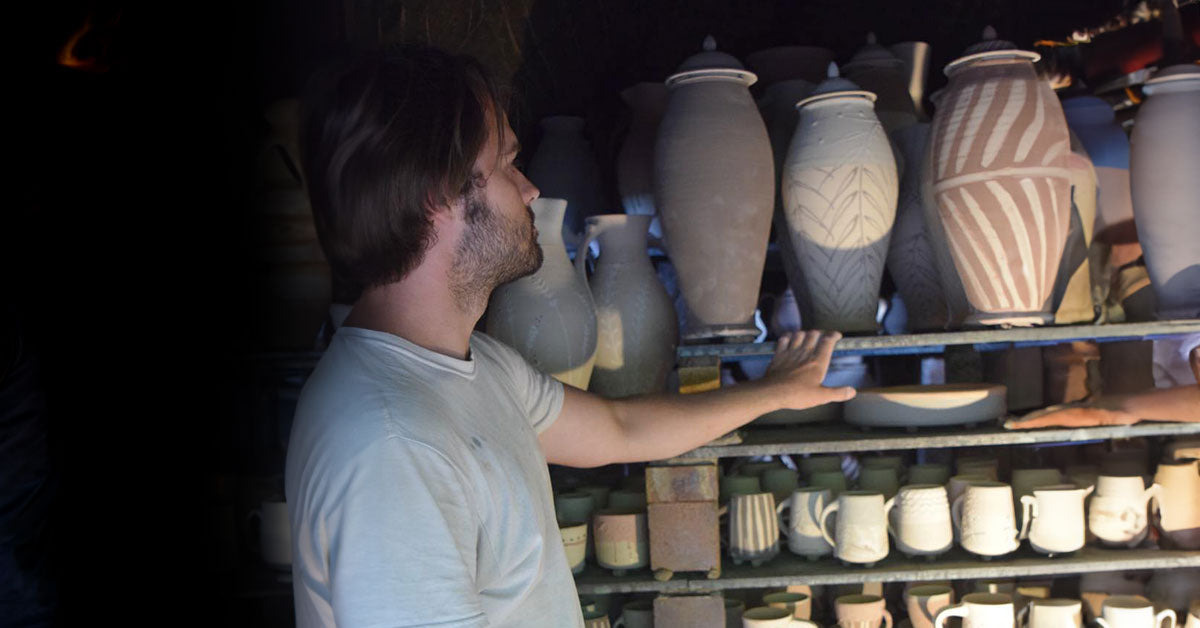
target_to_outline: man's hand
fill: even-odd
[[[852,387],[829,388],[822,385],[827,372],[835,345],[842,336],[838,331],[796,331],[781,336],[777,341],[775,353],[763,379],[764,383],[778,389],[783,407],[798,410],[833,402],[847,401],[855,396],[856,392]]]
[[[1084,427],[1134,424],[1140,420],[1137,416],[1122,410],[1099,407],[1081,403],[1054,406],[1033,412],[1019,419],[1006,422],[1004,426],[1007,429],[1023,429],[1047,427]]]

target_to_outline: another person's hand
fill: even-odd
[[[776,343],[776,351],[763,379],[772,384],[778,383],[783,407],[793,409],[803,409],[833,402],[845,401],[855,397],[856,391],[851,387],[828,388],[821,385],[827,373],[835,345],[842,336],[838,331],[794,331],[781,336]]]
[[[1085,403],[1074,403],[1048,407],[1028,414],[1018,419],[1008,421],[1003,425],[1007,429],[1024,429],[1048,427],[1084,427],[1133,424],[1139,421],[1138,417],[1123,410],[1099,407]]]

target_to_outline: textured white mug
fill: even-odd
[[[943,486],[934,484],[911,484],[901,488],[896,498],[889,527],[899,550],[906,555],[935,556],[949,550],[953,543],[952,524],[946,490]]]
[[[953,502],[951,509],[953,521],[959,532],[963,548],[975,554],[983,556],[1000,556],[1016,550],[1019,545],[1019,532],[1016,527],[1012,490],[1008,484],[987,481],[969,484],[962,495]]]
[[[777,511],[780,517],[779,527],[787,538],[789,551],[813,560],[832,554],[833,548],[823,536],[819,519],[826,506],[832,501],[830,490],[818,487],[796,489],[792,496],[778,506]],[[790,510],[790,518],[784,518],[784,512]]]
[[[972,593],[963,597],[962,602],[942,609],[937,615],[934,622],[935,628],[945,628],[947,622],[950,617],[962,617],[962,628],[1013,628],[1015,623],[1013,600],[1009,595],[993,593]]]
[[[835,555],[842,560],[851,563],[870,564],[887,557],[889,547],[887,525],[888,515],[894,505],[894,499],[885,501],[883,495],[877,492],[859,491],[842,492],[837,500],[826,507],[821,516],[821,527],[824,538],[833,546]],[[839,512],[836,528],[836,538],[828,532],[828,519],[834,512]]]

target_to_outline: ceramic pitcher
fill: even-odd
[[[1075,599],[1051,598],[1033,600],[1021,610],[1017,618],[1017,625],[1023,628],[1082,628],[1082,601]]]
[[[787,539],[789,551],[814,561],[833,552],[832,546],[823,536],[819,519],[824,509],[832,500],[831,492],[827,489],[814,487],[795,490],[790,498],[779,504],[777,511],[780,517],[780,527]],[[790,518],[784,519],[784,512],[790,510]]]
[[[1200,461],[1194,460],[1184,463],[1159,465],[1154,479],[1156,484],[1161,485],[1161,493],[1153,500],[1157,505],[1160,516],[1159,525],[1167,539],[1179,549],[1192,550],[1200,549],[1200,497]]]
[[[835,611],[839,628],[893,628],[893,619],[889,611],[885,607],[885,600],[879,595],[858,594],[840,596],[835,601]]]
[[[1069,136],[1061,105],[1049,85],[1037,77],[1033,64],[1041,55],[1017,49],[1011,42],[999,41],[989,26],[982,40],[944,68],[950,82],[932,121],[930,171],[938,219],[948,239],[953,260],[974,311],[967,322],[988,325],[1032,325],[1053,321],[1049,307],[1070,220]]]
[[[813,327],[850,332],[865,331],[874,332],[882,274],[895,215],[898,190],[897,164],[887,137],[873,109],[874,94],[837,75],[836,65],[831,63],[830,76],[809,97],[796,104],[800,117],[788,151],[781,180],[783,206],[791,247],[803,272],[805,285],[792,287],[811,301],[814,314]]]
[[[1000,556],[1011,552],[1018,548],[1020,533],[1016,527],[1012,487],[1001,482],[979,481],[967,485],[962,495],[953,502],[951,510],[953,522],[958,530],[962,548],[981,556]]]
[[[573,251],[582,237],[585,217],[602,212],[606,206],[598,163],[593,150],[584,135],[584,119],[576,116],[555,115],[540,120],[541,139],[529,162],[528,177],[539,189],[543,197],[564,199],[567,203],[562,223],[559,227],[564,247]]]
[[[915,484],[902,487],[898,493],[889,526],[889,530],[895,540],[897,548],[907,556],[925,556],[931,558],[943,553],[951,547],[953,540],[951,516],[946,490],[943,486],[930,484]]]
[[[1096,623],[1103,628],[1175,628],[1177,617],[1173,609],[1165,609],[1156,613],[1154,604],[1142,596],[1120,595],[1114,595],[1105,599],[1103,604],[1101,617],[1096,618]]]
[[[780,532],[777,517],[774,496],[769,492],[744,495],[733,495],[728,506],[729,522],[729,545],[730,555],[736,565],[749,562],[754,566],[758,566],[776,556],[779,551]]]
[[[895,503],[894,499],[885,501],[883,495],[877,492],[861,491],[847,491],[841,493],[835,501],[827,506],[821,515],[822,535],[829,544],[835,548],[835,556],[848,563],[871,565],[887,556],[889,547],[887,525],[888,516]],[[839,512],[836,525],[836,537],[830,534],[828,524],[829,516]]]
[[[596,561],[600,566],[613,571],[616,576],[623,576],[627,570],[640,568],[649,565],[647,515],[645,510],[605,509],[597,512],[594,517],[595,553]]]
[[[592,373],[596,352],[596,307],[585,278],[575,270],[567,256],[560,229],[567,203],[563,199],[539,198],[531,203],[544,260],[541,267],[533,274],[498,287],[493,293],[489,307],[486,328],[488,334],[516,349],[537,369],[577,388],[586,389]]]
[[[716,51],[716,42],[710,37],[705,40],[704,51],[687,59],[665,83],[670,92],[666,111],[660,123],[655,148],[654,200],[663,221],[665,244],[676,269],[689,318],[685,338],[745,334],[752,323],[769,236],[774,199],[774,167],[767,130],[748,88],[757,79],[732,56]]]
[[[1034,489],[1033,495],[1023,495],[1020,500],[1023,508],[1023,525],[1021,538],[1028,538],[1034,550],[1051,555],[1072,552],[1082,548],[1086,539],[1084,499],[1094,491],[1091,487],[1079,488],[1072,484],[1045,486]]]
[[[948,326],[950,314],[935,255],[926,227],[922,180],[927,176],[925,155],[930,127],[929,123],[918,123],[894,132],[891,136],[903,157],[905,165],[900,179],[897,212],[887,255],[887,268],[903,298],[908,316],[908,329],[912,331],[942,331]]]
[[[1138,239],[1142,245],[1154,292],[1157,297],[1157,314],[1162,319],[1192,318],[1200,314],[1200,247],[1195,246],[1200,239],[1200,220],[1196,219],[1196,199],[1200,197],[1200,177],[1196,176],[1195,167],[1200,161],[1200,65],[1181,64],[1165,67],[1143,85],[1145,100],[1138,108],[1130,141],[1131,188]]]
[[[1062,483],[1062,473],[1056,468],[1036,468],[1034,469],[1013,469],[1011,473],[1011,482],[1014,498],[1018,502],[1025,496],[1032,495],[1034,490],[1039,487],[1057,485]],[[1023,509],[1018,508],[1017,519],[1018,527],[1022,526],[1024,521],[1024,513]]]
[[[935,618],[934,628],[945,628],[949,617],[961,617],[963,628],[1013,628],[1015,622],[1013,601],[1010,595],[995,593],[972,593],[963,597],[962,602],[942,609]]]
[[[1098,475],[1095,484],[1096,489],[1088,504],[1088,528],[1104,545],[1132,547],[1142,542],[1148,533],[1148,506],[1150,499],[1160,494],[1161,486],[1154,484],[1147,488],[1140,476],[1120,476]]]
[[[598,238],[600,253],[590,285],[596,309],[597,341],[595,364],[589,386],[592,391],[610,399],[664,391],[667,377],[675,362],[675,349],[678,333],[674,307],[651,265],[646,248],[647,231],[651,217],[619,214],[588,217],[586,235],[579,251],[586,252],[591,241]],[[588,255],[578,254],[575,261],[576,269],[583,274]]]

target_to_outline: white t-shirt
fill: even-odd
[[[556,522],[548,469],[536,436],[557,418],[564,398],[562,384],[534,370],[517,352],[484,334],[472,334],[468,361],[442,355],[390,334],[353,327],[340,327],[300,395],[290,438],[285,478],[292,534],[295,605],[298,627],[421,626],[582,626],[582,613]]]

